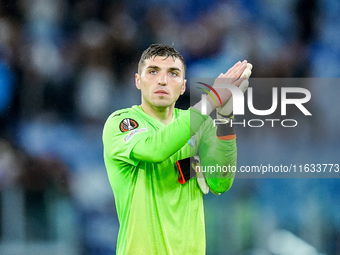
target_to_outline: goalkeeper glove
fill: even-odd
[[[179,172],[179,177],[178,179],[179,183],[183,184],[187,182],[190,178],[196,177],[198,186],[199,186],[203,194],[207,194],[209,191],[209,187],[204,177],[203,173],[199,171],[200,161],[199,157],[198,156],[194,156],[194,157],[187,158],[177,161],[176,164],[177,168]]]

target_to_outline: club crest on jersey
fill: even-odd
[[[129,118],[126,118],[124,119],[120,122],[119,127],[122,132],[126,132],[129,131],[136,129],[138,127],[138,123],[134,120]]]

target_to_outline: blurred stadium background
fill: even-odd
[[[187,77],[213,77],[226,70],[236,61],[247,59],[254,65],[253,77],[340,78],[340,2],[336,0],[181,0],[110,1],[104,0],[0,0],[0,255],[38,255],[43,254],[60,255],[114,255],[118,225],[113,196],[107,179],[102,157],[101,131],[106,117],[114,110],[140,103],[140,96],[134,85],[134,75],[141,52],[150,44],[157,42],[173,45],[184,55],[188,66]],[[237,179],[228,193],[218,197],[211,195],[205,196],[207,239],[207,254],[248,255],[293,255],[340,254],[340,179],[312,179]],[[239,129],[239,163],[243,165],[260,163],[262,159],[274,159],[276,163],[314,163],[339,163],[339,102],[340,88],[338,84],[328,85],[328,92],[319,85],[309,86],[314,103],[311,111],[321,118],[303,124],[306,130],[297,129],[288,133],[281,129],[257,131],[250,134]],[[179,102],[178,107],[188,107],[189,98],[186,94]]]

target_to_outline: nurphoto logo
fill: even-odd
[[[311,93],[308,89],[300,87],[269,87],[265,89],[267,90],[271,89],[271,106],[266,109],[256,109],[254,105],[254,101],[263,99],[254,97],[253,87],[249,87],[247,91],[247,108],[249,112],[257,116],[268,116],[276,112],[279,105],[281,110],[279,115],[286,117],[287,115],[287,105],[292,105],[298,109],[305,116],[312,116],[311,112],[306,108],[305,104],[311,100]],[[216,90],[222,88],[227,89],[231,92],[232,96],[233,114],[241,116],[245,116],[245,98],[241,89],[233,85],[223,84],[215,84],[214,87],[202,82],[196,82],[210,89],[210,92],[205,88],[196,87],[207,93],[208,94],[201,94],[201,114],[207,114],[207,103],[208,105],[207,97],[208,95],[214,100],[216,107],[221,106],[221,100],[219,95]],[[244,127],[248,126],[251,127],[261,127],[265,125],[265,123],[270,124],[272,128],[276,124],[280,123],[282,127],[296,127],[299,122],[295,119],[290,119],[267,118],[263,119],[257,118],[248,120],[244,119],[241,121],[231,120],[231,125],[240,125]],[[230,122],[224,119],[214,119],[214,125],[227,124]],[[219,101],[217,103],[212,93],[214,93]]]

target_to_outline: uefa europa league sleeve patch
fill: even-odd
[[[123,119],[120,123],[119,126],[119,127],[121,131],[121,132],[125,132],[133,130],[137,128],[138,126],[137,120],[136,122],[135,120],[128,118]]]

